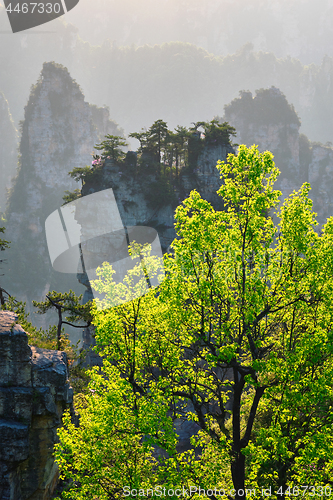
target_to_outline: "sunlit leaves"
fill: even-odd
[[[92,408],[119,404],[125,427],[135,421],[142,438],[141,444],[159,446],[158,464],[150,481],[172,487],[193,484],[223,488],[244,484],[250,487],[293,486],[298,482],[328,484],[333,468],[333,442],[330,436],[333,424],[332,391],[333,363],[333,222],[329,219],[320,236],[313,230],[316,224],[306,183],[286,200],[278,215],[280,223],[275,226],[271,214],[278,204],[280,193],[272,188],[278,173],[271,153],[241,145],[238,155],[229,155],[228,162],[218,164],[223,179],[219,193],[223,198],[225,211],[217,211],[194,190],[175,213],[177,237],[171,245],[172,253],[163,257],[166,277],[159,287],[137,299],[132,291],[141,281],[134,268],[121,284],[114,283],[112,266],[104,265],[95,286],[106,293],[105,309],[95,311],[96,338],[100,351],[114,371],[114,394],[125,394],[121,403],[102,391],[89,404]],[[179,422],[192,427],[191,448],[182,453],[177,448],[176,428]],[[145,448],[138,447],[138,453],[144,453]],[[112,422],[118,422],[116,412]],[[152,459],[145,457],[149,466]]]

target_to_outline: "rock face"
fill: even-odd
[[[289,104],[284,95],[279,89],[273,87],[269,89],[260,89],[253,97],[251,92],[242,91],[239,97],[226,106],[223,121],[227,121],[237,129],[236,143],[249,145],[257,144],[260,151],[270,150],[273,154],[275,162],[281,173],[274,187],[282,192],[281,202],[295,190],[298,190],[304,182],[310,182],[312,188],[310,192],[314,210],[318,215],[319,229],[333,213],[333,149],[329,146],[310,142],[305,135],[299,133],[301,123],[292,105]],[[108,188],[113,188],[124,226],[139,225],[154,225],[158,227],[162,244],[165,250],[175,236],[173,225],[173,207],[169,205],[154,211],[147,202],[147,190],[145,186],[151,179],[138,179],[126,174],[126,170],[121,171],[109,161],[105,163],[102,173],[95,181],[85,184],[82,191],[82,196]],[[206,147],[198,158],[197,166],[191,174],[181,174],[179,186],[175,190],[178,203],[187,196],[192,189],[197,189],[203,197],[212,203],[215,209],[221,209],[223,201],[215,193],[222,183],[216,168],[217,159],[225,160],[229,152],[233,152],[232,148],[226,148],[221,147]],[[92,344],[92,331],[87,329],[84,334],[84,348]],[[88,290],[85,295],[85,300],[93,298],[87,282]],[[93,363],[98,361],[94,355],[87,361]]]
[[[4,95],[0,91],[0,212],[5,212],[7,197],[7,191],[11,186],[11,182],[16,173],[17,159],[17,145],[18,140],[17,136],[17,132],[14,125],[9,108],[8,103]]]
[[[174,211],[177,205],[194,189],[198,190],[203,198],[211,202],[216,209],[221,203],[221,199],[216,193],[222,182],[216,166],[218,160],[225,161],[228,154],[236,151],[230,146],[217,146],[204,148],[197,161],[197,165],[193,172],[181,172],[178,184],[173,187],[175,202],[160,206],[151,202],[151,195],[157,178],[155,174],[148,174],[144,176],[134,175],[124,167],[119,167],[111,160],[106,160],[100,173],[90,181],[85,183],[82,189],[82,197],[106,189],[112,188],[114,193],[121,218],[125,226],[145,225],[154,227],[158,227],[161,243],[164,250],[168,247],[176,235],[174,227]]]
[[[10,312],[0,312],[0,476],[0,499],[5,500],[49,500],[58,481],[58,469],[52,455],[57,429],[61,424],[61,418],[65,409],[69,408],[73,411],[72,403],[73,393],[68,381],[67,359],[65,353],[32,347],[28,346],[28,337],[20,325],[16,324],[17,316]]]
[[[326,222],[327,217],[333,216],[333,198],[332,194],[333,180],[333,150],[331,146],[310,142],[305,135],[299,133],[300,121],[292,105],[290,105],[278,88],[273,88],[258,91],[254,97],[251,92],[241,92],[240,97],[232,101],[225,109],[224,119],[236,128],[237,133],[236,142],[250,146],[254,144],[258,145],[260,151],[270,150],[274,155],[274,160],[281,173],[276,182],[275,188],[282,191],[282,201],[294,190],[298,190],[304,182],[309,182],[312,188],[309,194],[313,202],[313,209],[318,215],[319,228]]]
[[[232,101],[225,109],[224,119],[236,128],[237,135],[235,139],[237,143],[249,146],[256,143],[261,151],[269,150],[274,154],[275,162],[281,173],[277,183],[285,182],[283,178],[293,183],[300,180],[300,176],[306,180],[307,174],[301,168],[299,157],[299,130],[301,123],[292,105],[288,103],[285,97],[279,89],[274,88],[258,90],[253,98],[251,92],[242,91],[239,98]]]
[[[313,143],[310,148],[308,174],[308,181],[311,185],[312,189],[310,192],[310,196],[313,201],[313,205],[314,209],[318,215],[317,219],[321,227],[326,221],[327,217],[331,217],[333,213],[333,151],[332,147],[316,143]]]
[[[84,100],[84,96],[79,86],[71,77],[66,68],[54,63],[45,63],[39,80],[33,88],[25,112],[25,118],[22,125],[22,135],[20,145],[20,157],[18,174],[10,198],[7,212],[6,237],[11,243],[11,247],[6,256],[8,264],[4,270],[5,276],[2,281],[5,288],[20,299],[27,301],[28,308],[32,300],[42,300],[50,288],[62,291],[72,288],[79,293],[76,277],[53,272],[49,258],[45,235],[44,223],[46,218],[63,204],[63,197],[66,190],[72,190],[77,187],[76,182],[67,175],[74,167],[80,167],[91,163],[91,153],[96,143],[109,133],[121,133],[114,122],[109,121],[108,110],[91,106]]]
[[[193,172],[181,172],[178,184],[174,186],[175,202],[157,208],[151,202],[150,195],[156,181],[156,174],[142,176],[134,175],[124,167],[120,168],[110,160],[106,160],[100,173],[83,185],[82,192],[83,197],[112,187],[120,215],[124,226],[148,226],[157,229],[163,251],[165,251],[176,236],[174,225],[174,211],[177,205],[188,196],[193,189],[197,190],[203,198],[211,202],[215,209],[222,209],[222,200],[216,193],[222,182],[216,166],[218,160],[225,161],[229,153],[236,153],[230,145],[225,146],[220,145],[204,148],[197,161],[197,165]],[[83,348],[88,349],[94,345],[93,334],[93,326],[84,330],[83,337]],[[80,274],[79,279],[86,289],[83,299],[84,303],[93,298],[89,282],[86,276]],[[93,352],[89,350],[86,359],[86,365],[100,364],[100,358]]]

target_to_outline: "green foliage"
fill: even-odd
[[[0,251],[4,251],[7,248],[9,248],[9,243],[11,242],[1,239],[0,240]],[[5,232],[5,228],[4,227],[0,227],[0,233],[4,233]]]
[[[91,301],[81,305],[82,295],[78,296],[71,290],[68,292],[62,293],[54,291],[50,292],[47,296],[47,300],[39,302],[33,300],[33,305],[38,308],[37,314],[44,314],[49,310],[54,308],[56,304],[60,306],[62,310],[62,313],[67,313],[66,319],[70,322],[74,323],[80,321],[91,322],[92,318],[91,313]]]
[[[84,166],[86,167],[75,167],[71,172],[70,170],[69,174],[73,179],[77,181],[81,181],[83,184],[91,179],[96,176],[97,168],[97,167],[94,169],[89,166]]]
[[[256,91],[256,95],[252,99],[252,93],[248,91],[240,91],[240,97],[233,99],[231,103],[225,106],[225,115],[228,119],[232,114],[241,112],[244,119],[250,121],[258,126],[263,125],[289,123],[300,126],[300,121],[296,112],[292,104],[289,104],[285,96],[280,90],[275,87],[268,89],[262,88]]]
[[[120,377],[118,372],[111,364],[106,364],[104,373],[107,378],[102,377],[96,370],[91,372],[92,381],[90,385],[90,393],[85,396],[78,407],[80,414],[80,425],[77,429],[72,423],[68,412],[64,418],[64,427],[59,430],[60,444],[56,444],[56,458],[61,468],[63,476],[71,478],[73,482],[70,490],[62,494],[62,498],[80,500],[97,498],[103,500],[122,497],[123,486],[127,485],[131,488],[147,488],[151,486],[152,470],[154,463],[151,459],[151,445],[149,441],[141,443],[142,431],[149,434],[160,417],[159,425],[163,426],[163,421],[165,410],[157,405],[151,406],[144,404],[132,390],[131,385]],[[107,405],[102,402],[106,397]]]
[[[81,190],[78,188],[73,191],[72,192],[68,190],[65,191],[65,195],[63,197],[64,204],[66,204],[72,202],[81,197]]]
[[[267,212],[277,206],[280,193],[272,188],[278,174],[271,152],[259,153],[258,148],[241,145],[237,156],[229,154],[228,163],[219,162],[218,167],[225,181],[219,191],[227,210],[217,211],[195,191],[176,209],[177,239],[172,243],[173,253],[165,256],[166,277],[157,291],[153,289],[137,300],[133,287],[144,286],[144,277],[135,282],[133,270],[120,285],[114,282],[112,265],[104,264],[93,287],[106,294],[104,301],[95,307],[96,341],[105,360],[100,374],[95,373],[91,390],[95,391],[86,401],[80,426],[74,429],[66,416],[66,428],[61,430],[57,456],[63,475],[74,480],[66,498],[79,498],[82,490],[87,498],[120,498],[125,485],[139,487],[168,486],[174,488],[195,484],[203,488],[235,489],[272,487],[272,499],[276,499],[278,489],[299,484],[330,485],[333,467],[332,412],[333,339],[332,335],[333,295],[333,218],[329,218],[320,237],[314,230],[316,222],[308,194],[310,187],[307,183],[286,199],[278,214],[279,224],[276,228]],[[182,422],[196,421],[198,433],[191,438],[192,448],[185,452],[177,451],[177,434],[171,425]],[[150,273],[154,274],[154,260],[146,255]]]
[[[53,325],[46,330],[36,328],[29,320],[29,313],[26,312],[26,302],[18,301],[7,293],[7,297],[0,310],[15,312],[18,316],[17,322],[20,324],[28,336],[28,343],[33,346],[48,349],[57,349],[57,327]],[[63,335],[60,346],[60,350],[66,351],[70,359],[74,352],[67,335],[63,331]]]
[[[69,413],[65,415],[64,421],[65,427],[59,430],[60,442],[56,447],[56,458],[62,470],[63,477],[72,480],[70,491],[63,493],[62,497],[70,499],[93,498],[97,495],[100,500],[107,499],[111,496],[118,498],[122,497],[123,486],[127,485],[131,488],[149,487],[152,483],[152,470],[156,461],[152,456],[152,445],[157,442],[174,454],[175,438],[171,420],[167,415],[167,408],[159,393],[151,393],[151,404],[139,396],[139,387],[134,386],[127,380],[123,378],[115,365],[105,360],[102,374],[95,368],[88,373],[91,378],[88,394],[77,399],[77,408],[80,414],[80,425],[77,429],[71,422]],[[114,272],[109,264],[104,263],[102,268],[97,274],[102,277],[95,284],[97,290],[107,295],[103,301],[96,301],[95,312],[123,302],[124,298],[129,301],[146,289],[146,277],[142,275],[142,268],[140,262],[130,271],[122,283],[114,284],[112,278]],[[133,244],[130,250],[133,260],[140,252],[147,263],[146,268],[150,277],[156,276],[159,269],[159,262],[157,258],[148,259],[149,249],[143,249]],[[138,304],[141,299],[136,299],[127,316],[122,317],[125,325],[134,325],[139,311]],[[103,402],[106,396],[108,403]],[[147,438],[142,441],[143,434]]]
[[[106,139],[99,144],[95,145],[95,149],[102,151],[102,159],[111,158],[114,162],[119,162],[125,159],[125,154],[121,148],[129,146],[121,137],[108,134],[109,135],[105,135]]]
[[[198,122],[196,125],[197,129],[200,126],[204,128],[205,140],[205,144],[210,146],[225,145],[231,145],[230,138],[231,135],[234,136],[236,135],[236,129],[228,124],[228,122],[221,123],[217,118],[215,118],[209,122]]]
[[[54,291],[50,292],[46,297],[46,300],[41,302],[33,301],[33,305],[38,308],[37,313],[40,314],[44,314],[51,309],[55,309],[58,314],[58,324],[56,328],[57,330],[57,349],[61,349],[62,335],[63,330],[62,325],[66,324],[78,328],[84,328],[89,326],[92,320],[91,309],[91,301],[89,301],[85,304],[81,304],[82,294],[78,296],[71,290],[68,292],[62,293]],[[86,325],[76,325],[73,323],[85,321]],[[66,314],[67,312],[66,321],[63,318],[63,314]]]

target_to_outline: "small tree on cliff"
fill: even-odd
[[[121,137],[108,134],[105,136],[105,140],[99,144],[95,145],[95,149],[102,151],[102,159],[104,160],[109,157],[116,162],[122,161],[126,156],[122,148],[128,146],[127,142]]]
[[[154,122],[148,131],[148,144],[152,147],[155,152],[157,161],[160,166],[162,158],[162,153],[163,147],[168,134],[168,130],[167,123],[160,119]]]
[[[77,429],[66,419],[67,428],[61,430],[57,456],[64,474],[74,480],[68,498],[122,498],[124,485],[132,488],[161,486],[174,489],[195,485],[205,489],[225,490],[218,498],[244,500],[245,488],[255,488],[261,499],[261,488],[272,488],[270,499],[285,498],[296,484],[330,485],[333,467],[333,395],[332,391],[333,359],[333,218],[329,219],[320,236],[314,231],[315,219],[308,193],[310,186],[306,183],[286,200],[279,214],[280,224],[276,228],[266,211],[277,206],[280,192],[272,190],[277,173],[271,152],[259,153],[257,148],[240,145],[238,156],[228,155],[229,163],[219,163],[224,182],[219,191],[224,200],[225,211],[218,212],[194,190],[176,211],[176,228],[178,237],[172,244],[173,254],[165,256],[166,278],[159,288],[138,299],[107,310],[95,311],[96,341],[105,357],[104,374],[95,373],[91,387],[93,393],[81,410],[81,425]],[[111,266],[105,263],[100,271],[100,280],[94,285],[98,291],[106,293],[105,306],[117,304],[116,298],[130,295],[135,272],[120,284],[113,283]],[[177,436],[172,423],[195,421],[197,434],[191,438],[193,449],[183,452],[177,450]],[[167,453],[157,455],[151,445],[156,445]]]
[[[77,328],[86,328],[90,326],[92,320],[91,309],[91,300],[85,304],[81,304],[82,295],[78,296],[71,290],[69,292],[63,293],[52,291],[46,296],[46,300],[41,302],[33,301],[33,305],[38,308],[37,314],[44,314],[51,309],[55,309],[58,315],[57,336],[57,349],[60,349],[62,330],[63,325],[68,325]],[[87,322],[83,325],[78,325],[75,323],[84,321]],[[64,320],[64,314],[68,314]]]
[[[169,131],[168,136],[171,152],[172,150],[172,160],[174,160],[175,167],[176,171],[176,176],[178,179],[179,172],[179,168],[181,164],[181,160],[183,160],[183,166],[187,165],[186,164],[186,160],[188,145],[189,132],[186,127],[181,126],[177,126],[174,132]]]
[[[231,144],[230,137],[231,135],[234,136],[236,135],[236,129],[227,122],[220,123],[220,121],[216,118],[215,118],[209,122],[200,122],[200,126],[204,127],[205,140],[205,144],[213,146],[222,145],[226,146]]]

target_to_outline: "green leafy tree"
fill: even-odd
[[[84,167],[76,167],[71,171],[70,171],[68,175],[69,175],[75,180],[78,182],[81,181],[83,185],[90,180],[96,175],[96,168],[91,168],[90,166],[86,166]],[[74,194],[76,190],[72,192],[65,191],[66,195],[63,198],[64,202],[65,201],[72,198],[75,199],[75,194]]]
[[[105,263],[99,272],[99,280],[92,285],[106,296],[102,303],[97,301],[94,316],[97,344],[105,360],[101,378],[91,389],[97,391],[82,410],[83,423],[72,438],[73,429],[67,417],[67,428],[61,429],[58,456],[63,473],[74,480],[66,498],[78,498],[76,484],[88,482],[96,487],[101,499],[122,497],[124,482],[119,479],[122,474],[130,486],[139,484],[128,479],[134,463],[131,457],[112,469],[112,479],[106,490],[99,479],[109,474],[111,440],[119,433],[119,451],[125,445],[127,453],[132,443],[122,440],[121,434],[133,440],[133,431],[127,435],[112,416],[105,427],[102,415],[122,411],[122,426],[131,425],[133,414],[137,417],[135,428],[140,441],[141,456],[148,468],[153,464],[150,481],[143,480],[144,485],[172,488],[194,485],[206,489],[225,490],[219,498],[243,500],[246,488],[254,488],[259,498],[267,497],[260,488],[271,488],[270,499],[288,498],[288,487],[315,482],[321,488],[331,484],[333,461],[332,425],[333,317],[333,218],[329,219],[320,236],[314,230],[316,223],[307,183],[286,199],[278,214],[278,227],[267,213],[278,205],[280,192],[272,188],[278,174],[271,152],[259,153],[257,148],[240,145],[238,155],[228,155],[228,163],[219,162],[218,166],[224,181],[218,193],[224,198],[225,211],[217,211],[195,191],[176,209],[177,238],[172,245],[173,253],[164,257],[166,277],[157,291],[153,289],[137,300],[134,287],[144,285],[145,277],[139,278],[139,268],[133,271],[119,284],[114,283],[112,265]],[[177,429],[181,422],[195,422],[197,433],[192,436],[190,449],[181,452],[177,446]],[[148,276],[158,271],[155,262],[146,257]],[[84,442],[84,436],[95,433],[97,440]],[[123,383],[129,391],[118,403]],[[85,489],[88,498],[95,498],[91,490]],[[97,449],[100,459],[97,466],[94,459]],[[228,494],[232,487],[236,494]],[[200,498],[197,491],[192,498]]]
[[[131,363],[129,376],[130,380],[122,377],[121,373],[114,363],[104,362],[102,374],[97,368],[90,371],[91,380],[89,393],[81,397],[77,408],[80,414],[80,427],[75,427],[71,421],[69,413],[65,416],[63,428],[59,430],[60,442],[56,447],[56,458],[61,468],[63,477],[75,481],[70,483],[70,489],[62,494],[63,498],[74,499],[98,498],[102,500],[122,497],[125,484],[130,488],[147,488],[156,483],[153,478],[153,471],[156,461],[152,455],[152,446],[157,442],[171,453],[175,453],[175,437],[171,419],[167,417],[167,408],[157,392],[151,394],[151,405],[140,396],[141,389],[133,377],[136,372],[135,360],[127,359],[125,364]],[[130,270],[122,283],[115,284],[112,279],[114,272],[109,263],[104,263],[101,269],[96,273],[100,276],[108,275],[111,279],[96,280],[95,287],[101,293],[105,293],[105,299],[96,301],[95,312],[117,305],[126,300],[131,302],[132,307],[119,306],[123,314],[120,322],[127,331],[128,350],[135,349],[135,339],[141,299],[132,299],[143,294],[147,285],[147,274],[151,278],[158,276],[160,264],[157,258],[148,259],[150,250],[140,248],[134,244],[128,249],[133,259],[140,255],[146,262],[144,274],[140,263]],[[115,336],[117,337],[120,324],[116,324]],[[104,396],[106,396],[110,404],[104,405]],[[146,439],[142,440],[144,434]]]

